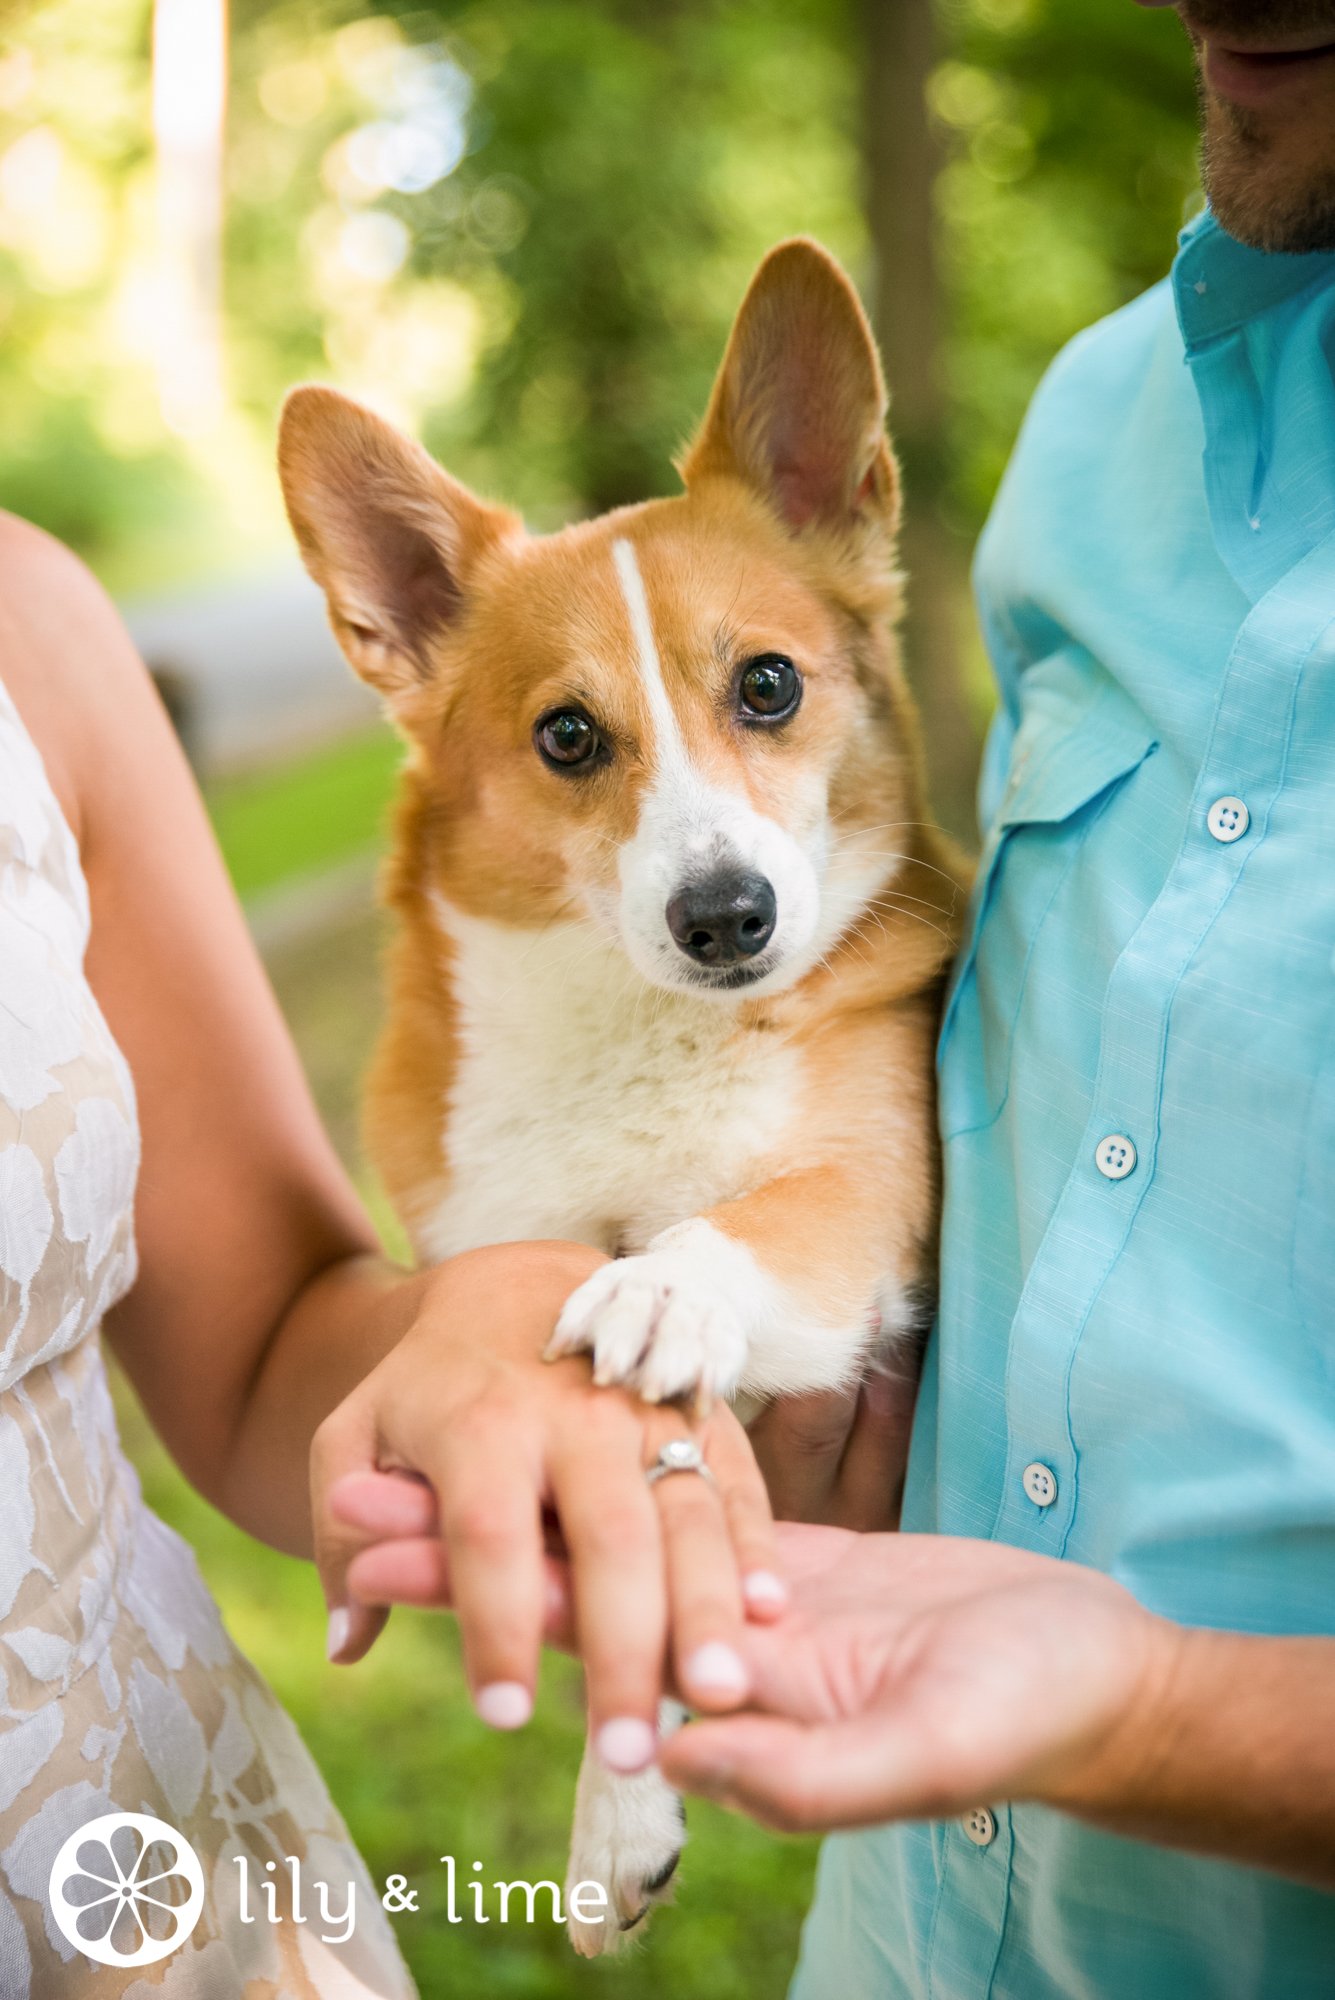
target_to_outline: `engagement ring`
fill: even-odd
[[[669,1441],[661,1447],[655,1460],[646,1471],[646,1481],[651,1484],[671,1474],[689,1472],[698,1473],[713,1484],[713,1475],[698,1445],[690,1438],[678,1438]]]

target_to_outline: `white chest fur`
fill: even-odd
[[[798,1088],[797,1055],[774,1034],[741,1028],[728,1004],[653,989],[594,925],[577,922],[528,933],[463,915],[442,901],[438,914],[450,944],[459,1056],[445,1118],[450,1184],[444,1199],[419,1233],[421,1253],[436,1259],[485,1243],[553,1235],[587,1241],[606,1250],[636,1251],[661,1229],[746,1190],[788,1126]]]

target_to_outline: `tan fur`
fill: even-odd
[[[924,822],[916,738],[889,631],[870,629],[841,605],[832,617],[806,581],[794,587],[787,549],[773,565],[729,566],[719,549],[755,543],[753,504],[743,491],[722,486],[635,511],[636,542],[684,565],[702,587],[715,571],[714,601],[760,643],[810,659],[847,644],[872,690],[877,729],[871,741],[841,744],[832,801],[846,828],[885,826],[884,844],[911,857],[882,902],[850,931],[830,959],[792,990],[739,1008],[738,1034],[778,1032],[809,1051],[813,1136],[858,1133],[849,1170],[867,1200],[858,1217],[884,1230],[887,1219],[865,1065],[894,1084],[885,1102],[916,1098],[921,1195],[906,1207],[900,1195],[890,1220],[908,1233],[902,1251],[923,1254],[931,1240],[936,1189],[931,1090],[910,1080],[928,1078],[939,987],[954,947],[962,906],[960,861],[942,835]],[[528,926],[571,913],[567,870],[601,871],[630,825],[643,772],[592,829],[574,818],[584,801],[539,795],[540,770],[500,771],[485,785],[473,755],[452,756],[451,709],[490,746],[525,755],[526,739],[506,741],[505,720],[514,695],[502,681],[501,662],[550,658],[551,624],[526,596],[528,578],[518,564],[496,582],[493,628],[469,637],[481,664],[420,730],[404,781],[385,893],[401,924],[390,954],[389,1016],[366,1094],[370,1152],[410,1232],[421,1206],[436,1199],[450,1174],[439,1107],[447,1102],[454,1058],[447,953],[428,893],[439,886],[464,910]],[[605,571],[610,530],[600,522],[538,545],[546,563],[578,576],[581,559],[597,548]],[[687,738],[722,762],[737,762],[709,740],[699,695]],[[677,657],[690,658],[691,625],[710,630],[693,602],[677,636]],[[761,805],[783,774],[748,771],[747,792]],[[523,712],[540,711],[564,681],[559,671]],[[584,587],[593,598],[608,588],[601,569]],[[846,1251],[853,1243],[838,1220],[833,1233]],[[612,658],[626,646],[620,632],[607,643]],[[826,1115],[834,1101],[847,1113],[842,1123]],[[735,1214],[722,1226],[743,1233]]]

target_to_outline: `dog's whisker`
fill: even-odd
[[[923,924],[937,932],[953,949],[956,943],[955,937],[941,925],[935,923],[915,910],[902,909],[895,905],[886,904],[881,906],[892,910],[897,914]]]
[[[892,850],[872,850],[872,858],[900,861],[912,866],[919,867],[940,877],[951,884],[953,890],[958,893],[959,885],[956,879],[950,872],[924,860],[919,857]],[[843,851],[848,852],[846,845]]]
[[[934,910],[944,917],[953,914],[953,910],[946,910],[938,903],[926,898],[916,897],[904,891],[888,886],[881,893],[885,896],[894,896],[902,901],[918,904],[925,908]],[[867,899],[868,907],[880,898],[873,897]]]
[[[891,822],[874,823],[861,826],[855,831],[870,833],[888,831],[911,830],[922,830],[934,835],[938,832],[932,822],[921,820],[899,820]],[[832,824],[848,819],[858,809],[852,805],[830,814]]]

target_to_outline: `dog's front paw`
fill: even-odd
[[[574,1292],[564,1307],[547,1351],[549,1358],[585,1350],[594,1356],[594,1380],[602,1385],[617,1383],[633,1388],[648,1402],[691,1396],[701,1407],[732,1393],[743,1370],[747,1349],[746,1333],[730,1303],[722,1296],[706,1260],[686,1246],[650,1250],[604,1266]]]
[[[566,1885],[569,1936],[576,1951],[587,1957],[613,1954],[643,1927],[652,1909],[669,1900],[686,1829],[680,1800],[653,1768],[628,1778],[607,1773],[587,1752],[579,1783]],[[602,1888],[601,1914],[587,1921],[575,1912],[595,1905],[590,1887]]]

